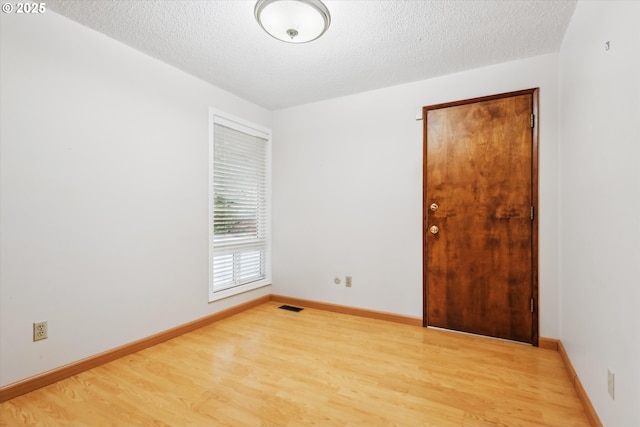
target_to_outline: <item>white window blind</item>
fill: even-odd
[[[216,299],[265,285],[270,283],[270,133],[214,114],[213,123],[212,165],[210,198],[211,208],[211,270],[210,299]]]

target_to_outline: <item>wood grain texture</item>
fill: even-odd
[[[604,427],[592,404],[590,399],[585,391],[577,374],[561,341],[558,341],[558,351],[565,366],[565,368],[575,388],[577,395],[583,406],[590,423],[594,427]]]
[[[403,324],[418,326],[422,326],[422,319],[385,312],[358,308],[321,302],[272,294],[270,300],[281,302],[285,304],[298,305],[328,311],[381,320],[390,321]]]
[[[534,211],[534,220],[532,224],[532,295],[534,302],[534,310],[532,316],[532,345],[539,345],[539,312],[539,255],[539,218],[540,214],[539,203],[539,125],[540,121],[539,102],[539,88],[531,89],[532,99],[532,111],[534,115],[534,125],[532,131],[532,204]]]
[[[520,344],[308,308],[298,313],[278,309],[280,302],[268,302],[181,336],[129,355],[0,404],[0,426],[138,426],[142,425],[201,426],[225,425],[242,426],[496,426],[585,426],[589,423],[558,352]]]
[[[534,158],[533,132],[530,123],[534,100],[533,90],[515,95],[507,94],[441,107],[425,107],[425,180],[424,185],[425,257],[425,323],[434,326],[537,344],[537,330],[534,326],[534,314],[529,304],[533,297],[535,254],[531,209],[536,203],[533,198]],[[434,225],[441,230],[433,234],[428,231]],[[428,207],[433,203],[440,205],[436,211]]]
[[[269,301],[271,296],[267,295],[230,308],[194,321],[162,332],[154,335],[104,352],[19,382],[0,388],[0,403],[13,398],[101,365],[176,337],[238,313]]]

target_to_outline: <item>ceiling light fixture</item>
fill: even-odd
[[[273,37],[282,41],[292,43],[304,43],[312,41],[320,37],[328,29],[331,20],[329,10],[320,0],[258,0],[255,6],[254,13],[256,19],[262,28]]]

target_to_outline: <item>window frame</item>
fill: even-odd
[[[209,275],[209,302],[219,300],[267,286],[272,284],[271,252],[272,244],[271,206],[272,202],[272,133],[270,129],[210,107],[209,112],[209,121],[208,180],[209,202],[208,211],[209,233],[209,259],[208,263]],[[265,178],[266,198],[266,222],[265,273],[265,277],[255,281],[225,289],[214,291],[214,274],[213,270],[214,250],[214,210],[215,202],[213,181],[214,177],[215,123],[238,131],[265,139],[267,144],[266,155],[266,174]]]

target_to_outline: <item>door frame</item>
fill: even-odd
[[[539,88],[528,89],[444,103],[425,106],[422,109],[423,133],[423,226],[422,230],[423,242],[423,327],[429,327],[427,304],[428,275],[427,266],[427,216],[428,212],[427,205],[427,126],[428,122],[427,117],[429,111],[445,108],[529,94],[532,94],[532,112],[533,116],[532,137],[531,193],[534,217],[532,223],[532,246],[531,250],[532,258],[531,270],[532,274],[532,293],[531,297],[533,300],[531,345],[538,346],[539,336],[539,292],[538,279],[539,275],[538,266],[538,229],[539,211],[538,207],[539,201],[538,193],[539,189],[539,112]]]

